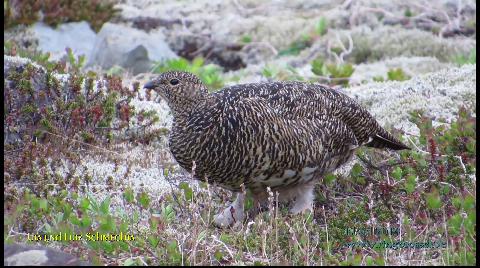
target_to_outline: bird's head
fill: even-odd
[[[195,107],[206,99],[208,95],[208,91],[206,87],[196,75],[186,72],[171,71],[160,74],[161,75],[145,84],[144,88],[153,90],[165,100],[174,114],[179,114],[191,111]]]

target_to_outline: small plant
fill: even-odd
[[[388,80],[395,81],[402,81],[410,79],[410,77],[404,73],[403,69],[399,68],[395,68],[397,69],[392,69],[387,72],[387,74]]]
[[[333,78],[332,82],[333,84],[344,85],[344,86],[348,85],[348,79],[353,73],[355,69],[354,68],[352,64],[347,63],[345,64],[336,65],[334,64],[328,64],[327,63],[326,68],[329,73],[331,78]]]
[[[86,60],[86,59],[85,55],[81,55],[76,58],[78,59],[75,59],[75,56],[71,48],[66,48],[67,55],[69,66],[70,67],[68,71],[73,72],[77,72],[77,74],[84,65]]]
[[[413,17],[413,12],[409,9],[411,8],[407,8],[404,13],[404,16],[409,18],[412,17]]]
[[[320,76],[324,76],[325,74],[324,67],[324,63],[323,59],[319,58],[318,58],[314,60],[313,60],[311,64],[312,68],[311,69],[314,74]]]
[[[318,36],[322,36],[326,34],[328,29],[328,23],[326,19],[327,18],[322,17],[317,23],[315,26],[315,32]]]
[[[352,64],[348,63],[339,64],[335,64],[329,63],[325,64],[323,58],[317,58],[311,62],[311,69],[314,74],[318,76],[322,79],[328,80],[330,79],[332,84],[337,85],[344,85],[344,86],[348,85],[348,81],[351,76],[355,70]]]
[[[252,37],[249,35],[244,35],[243,37],[242,35],[241,42],[247,44],[252,42]]]

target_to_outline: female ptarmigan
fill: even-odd
[[[234,203],[215,217],[216,224],[222,226],[229,225],[243,218],[243,207],[244,195],[241,191],[242,186],[251,191],[256,202],[265,200],[267,187],[278,192],[280,200],[295,200],[291,212],[295,214],[312,208],[314,183],[323,175],[334,170],[349,160],[353,155],[356,148],[363,145],[379,148],[387,148],[398,150],[409,148],[383,129],[367,111],[346,95],[318,84],[312,84],[300,82],[280,82],[245,84],[225,88],[215,93],[208,93],[206,86],[193,74],[184,72],[166,72],[146,84],[145,88],[154,90],[168,103],[174,118],[169,144],[171,152],[180,166],[190,172],[195,161],[195,179],[206,180],[222,187],[239,193]]]

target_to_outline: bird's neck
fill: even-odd
[[[204,95],[198,97],[194,99],[183,99],[181,103],[177,103],[172,110],[173,115],[175,120],[184,120],[189,118],[192,114],[197,113],[203,111],[209,107],[214,101],[210,95]]]

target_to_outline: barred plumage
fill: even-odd
[[[336,169],[352,157],[355,149],[362,145],[399,150],[408,148],[381,127],[369,113],[352,99],[340,92],[320,85],[300,82],[279,82],[236,85],[211,94],[197,77],[192,74],[183,72],[166,72],[144,86],[153,89],[166,100],[173,113],[174,120],[169,142],[170,150],[180,166],[190,172],[194,160],[196,165],[195,173],[196,179],[203,180],[207,177],[209,181],[233,191],[240,191],[242,184],[260,199],[265,195],[266,186],[277,192],[286,199],[296,198],[293,213],[298,212],[310,206],[311,200],[301,201],[302,195],[311,196],[314,182],[321,176]]]

